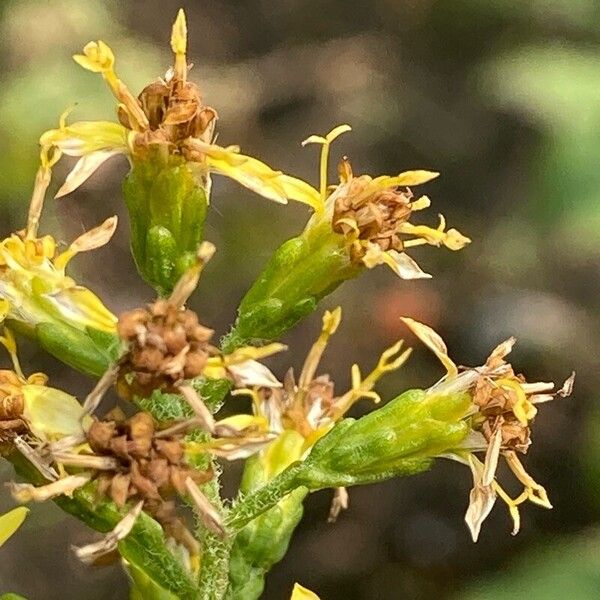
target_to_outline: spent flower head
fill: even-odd
[[[303,201],[305,196],[294,192],[294,183],[304,189],[305,183],[287,177],[254,158],[240,154],[238,146],[222,147],[213,143],[217,112],[203,103],[200,88],[187,78],[192,65],[187,63],[187,27],[185,13],[181,8],[172,29],[171,46],[175,58],[174,63],[165,76],[147,85],[136,98],[118,77],[115,68],[115,55],[104,41],[91,42],[84,47],[83,53],[74,56],[74,60],[85,69],[102,75],[118,103],[117,110],[119,123],[107,122],[79,122],[68,126],[63,116],[58,128],[45,132],[39,141],[44,149],[56,148],[62,153],[80,158],[77,164],[58,193],[58,197],[71,193],[85,181],[104,162],[116,154],[124,154],[134,161],[143,159],[150,152],[159,152],[165,159],[170,155],[179,156],[192,165],[199,179],[205,184],[211,171],[230,177],[266,197],[284,203],[291,197]]]
[[[471,399],[470,407],[464,417],[470,425],[471,433],[461,446],[446,455],[468,465],[472,471],[474,483],[465,519],[474,540],[478,538],[482,523],[488,515],[498,497],[507,504],[514,525],[513,535],[520,530],[520,516],[518,507],[524,502],[529,501],[546,508],[552,508],[545,489],[528,474],[517,455],[527,453],[531,442],[531,425],[538,411],[537,405],[553,399],[570,395],[574,380],[574,373],[569,377],[558,391],[553,392],[555,385],[551,382],[528,383],[523,375],[516,374],[511,364],[505,360],[516,340],[510,338],[496,347],[482,367],[457,367],[449,356],[442,338],[431,328],[412,319],[404,318],[404,322],[426,346],[434,352],[447,371],[446,375],[427,391],[428,395],[445,396],[467,393]],[[496,470],[501,456],[524,489],[516,498],[512,498],[496,481]],[[484,453],[484,461],[477,457],[478,453]]]
[[[198,250],[196,264],[186,271],[177,283],[169,298],[157,300],[145,308],[134,309],[120,315],[117,329],[126,349],[119,362],[121,381],[120,390],[125,397],[137,396],[146,397],[154,390],[174,391],[183,380],[189,380],[202,376],[214,379],[228,378],[238,385],[279,384],[270,371],[256,360],[285,349],[284,345],[276,343],[259,348],[243,347],[226,355],[211,343],[214,331],[200,323],[197,314],[184,306],[188,298],[197,286],[201,272],[214,252],[214,246],[204,241]]]
[[[372,268],[379,264],[385,264],[392,268],[401,278],[408,279],[429,277],[404,251],[410,247],[426,244],[460,250],[471,241],[455,229],[446,230],[445,218],[441,214],[438,228],[410,223],[413,213],[428,208],[431,203],[427,196],[414,197],[410,187],[423,184],[437,177],[439,173],[424,170],[406,171],[394,176],[383,175],[376,177],[368,175],[355,176],[349,161],[345,156],[338,165],[339,185],[328,186],[328,162],[331,143],[340,135],[350,130],[349,125],[340,125],[325,136],[312,135],[302,143],[322,145],[321,153],[319,207],[307,228],[318,228],[323,218],[329,221],[334,232],[343,236],[346,240],[352,261]]]

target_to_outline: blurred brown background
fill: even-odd
[[[78,68],[69,58],[89,40],[101,38],[114,47],[121,76],[135,92],[170,66],[169,31],[179,6],[187,10],[193,75],[220,116],[219,143],[240,144],[245,151],[316,183],[317,150],[298,145],[309,133],[323,133],[345,121],[355,129],[335,143],[334,158],[348,153],[356,172],[392,173],[411,168],[438,169],[443,175],[425,189],[433,201],[430,224],[439,210],[474,242],[460,254],[427,248],[414,253],[424,269],[436,275],[431,281],[401,282],[383,266],[346,285],[285,339],[293,350],[270,363],[279,374],[290,364],[299,365],[319,328],[321,310],[341,303],[346,317],[322,365],[345,387],[352,361],[370,369],[382,348],[406,334],[397,317],[409,314],[438,328],[458,363],[479,365],[496,343],[513,334],[519,338],[512,362],[532,380],[561,380],[575,367],[579,375],[573,397],[544,406],[534,426],[534,443],[525,463],[550,493],[554,511],[524,506],[522,532],[513,539],[506,510],[497,505],[474,546],[462,521],[471,480],[466,468],[442,461],[428,474],[351,491],[351,508],[334,527],[325,523],[330,496],[326,491],[312,496],[286,559],[271,573],[264,598],[273,600],[288,598],[294,580],[314,589],[324,600],[453,599],[600,599],[600,411],[598,407],[600,242],[600,4],[594,0],[445,0],[330,0],[148,1],[4,0],[0,5],[0,216],[3,235],[23,226],[37,159],[37,139],[68,105],[78,102],[72,118],[113,118],[113,101],[100,78]],[[223,335],[234,317],[236,305],[274,248],[301,229],[308,215],[304,206],[275,206],[227,182],[216,179],[206,237],[219,247],[193,303],[204,321]],[[126,599],[128,586],[118,566],[92,570],[77,563],[68,546],[91,539],[89,531],[51,505],[36,507],[22,530],[1,550],[0,591],[17,591],[32,600]],[[115,212],[122,218],[118,234],[109,247],[74,260],[72,273],[98,291],[116,313],[153,297],[136,275],[127,246],[127,220],[118,187],[127,165],[116,158],[74,195],[48,204],[42,228],[67,241]],[[410,386],[431,384],[443,373],[425,350],[419,346],[406,367],[379,386],[387,399]],[[83,395],[91,385],[25,342],[21,344],[23,359],[34,368],[49,371],[55,384]],[[232,490],[240,470],[233,466],[226,488]],[[3,481],[13,476],[5,463],[0,469]],[[3,493],[0,510],[12,505]]]

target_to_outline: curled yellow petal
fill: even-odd
[[[431,278],[431,275],[423,271],[416,262],[406,253],[393,250],[384,251],[376,243],[368,242],[366,246],[367,250],[361,261],[370,269],[378,265],[383,264],[388,266],[401,278],[406,280]]]
[[[114,54],[109,46],[100,40],[96,42],[89,42],[83,49],[83,54],[75,55],[72,58],[83,68],[96,73],[103,73],[111,71],[114,67],[115,59]]]
[[[223,147],[213,144],[208,144],[198,139],[188,140],[187,144],[204,155],[204,161],[209,170],[228,177],[264,197],[285,204],[289,199],[308,204],[314,207],[320,205],[318,193],[313,187],[301,180],[274,170],[266,164],[252,157],[240,153],[237,147]]]
[[[411,318],[405,317],[400,318],[418,338],[435,354],[447,371],[448,377],[454,377],[458,374],[458,370],[455,364],[448,355],[447,348],[441,336],[430,327]]]
[[[64,270],[67,264],[76,254],[99,248],[107,244],[112,237],[116,229],[118,222],[117,215],[107,219],[100,225],[86,232],[80,236],[70,245],[68,249],[57,257],[54,262],[55,267],[60,270]]]
[[[116,329],[117,318],[108,310],[97,296],[87,288],[80,286],[73,286],[55,292],[44,295],[45,299],[52,304],[57,311],[68,321],[83,328],[87,327],[113,333]]]
[[[121,124],[108,121],[81,121],[49,130],[42,134],[39,143],[44,148],[57,147],[62,153],[72,156],[83,156],[98,151],[107,151],[118,150],[127,152],[130,131]]]
[[[383,189],[401,186],[414,186],[426,183],[438,177],[440,172],[436,172],[424,170],[413,170],[409,171],[403,172],[396,176],[381,176],[377,177],[373,180],[373,184]]]

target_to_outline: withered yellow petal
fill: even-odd
[[[430,327],[411,318],[405,317],[400,318],[409,328],[437,357],[446,369],[449,377],[453,377],[458,374],[458,370],[455,364],[448,355],[447,348],[441,336]]]

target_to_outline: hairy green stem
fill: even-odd
[[[182,565],[165,545],[164,533],[161,526],[147,514],[141,513],[129,535],[119,543],[119,551],[124,558],[144,573],[159,588],[163,588],[182,600],[194,600],[197,596],[197,588]],[[117,508],[113,502],[105,501],[98,501],[95,484],[92,482],[76,491],[72,497],[62,496],[56,498],[55,503],[66,512],[73,515],[95,530],[105,532],[111,531],[123,517],[126,511]],[[36,485],[47,483],[39,473],[18,452],[5,456],[14,466],[17,473],[26,480]]]
[[[298,487],[297,482],[297,478],[302,468],[302,463],[295,463],[258,490],[241,500],[233,506],[228,516],[226,524],[231,533],[235,533],[239,531],[246,525],[259,516],[274,506],[282,499]]]

